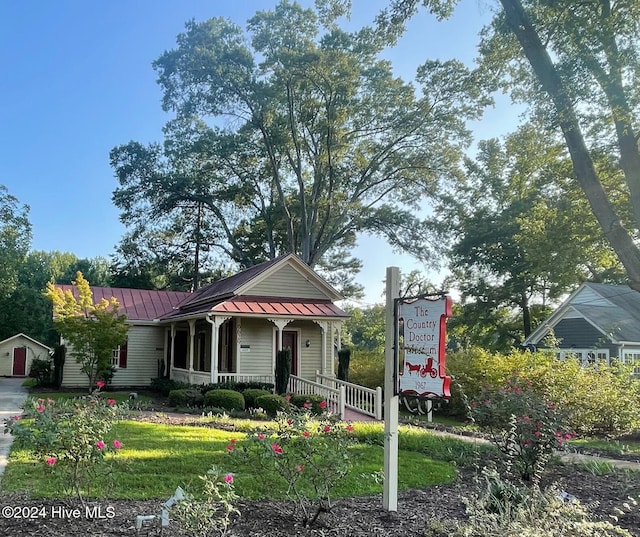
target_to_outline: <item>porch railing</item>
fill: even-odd
[[[246,374],[234,373],[218,372],[218,383],[233,382],[247,382],[274,383],[274,374],[257,375],[259,374]]]
[[[345,394],[345,406],[366,415],[372,416],[377,420],[382,420],[382,412],[383,400],[381,386],[374,389],[369,388],[343,381],[331,376],[322,374],[316,370],[316,383],[336,389],[344,388]]]
[[[186,370],[178,368],[172,368],[171,373],[171,378],[178,381],[196,385],[203,384],[209,384],[211,381],[211,372],[194,371],[190,372]],[[267,374],[265,375],[218,372],[217,379],[217,383],[232,382],[253,382],[274,383],[274,375]]]
[[[345,391],[344,387],[335,388],[316,382],[296,376],[292,375],[289,377],[288,391],[292,393],[304,395],[319,395],[324,398],[330,411],[339,416],[341,420],[345,420]]]

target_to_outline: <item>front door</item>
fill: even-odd
[[[289,347],[291,350],[292,361],[291,370],[291,375],[298,375],[298,357],[297,353],[298,347],[298,331],[288,331],[284,330],[282,336],[282,342],[283,348]]]
[[[18,347],[14,348],[13,357],[13,376],[25,376],[26,372],[26,353],[27,349],[24,347]]]

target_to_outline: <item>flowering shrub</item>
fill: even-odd
[[[221,473],[216,467],[212,467],[206,475],[200,476],[202,487],[196,494],[185,492],[184,499],[175,504],[171,509],[171,514],[179,523],[179,530],[181,534],[197,537],[216,534],[221,536],[225,534],[232,520],[232,515],[239,512],[234,506],[237,496],[234,489],[234,478],[232,474]]]
[[[351,425],[339,421],[325,413],[316,419],[312,419],[311,408],[302,408],[279,414],[276,419],[276,430],[255,429],[248,434],[246,440],[240,445],[232,440],[226,450],[246,465],[251,467],[257,478],[262,479],[269,488],[284,488],[296,509],[301,515],[306,526],[313,524],[321,513],[330,511],[332,507],[331,500],[331,491],[350,470],[352,466],[350,453],[348,447],[354,440],[350,433],[353,429]]]
[[[470,402],[470,412],[473,419],[480,425],[489,430],[494,444],[507,456],[508,465],[525,480],[532,480],[536,470],[541,468],[553,451],[563,448],[567,440],[573,439],[574,433],[567,429],[565,415],[558,405],[546,399],[533,390],[531,382],[516,374],[499,389],[484,389],[478,397]]]
[[[113,400],[101,397],[98,392],[105,384],[100,381],[97,389],[89,395],[72,400],[55,401],[51,399],[43,399],[31,400],[22,417],[16,416],[7,422],[6,429],[39,457],[55,472],[63,474],[63,483],[70,483],[78,497],[82,501],[81,486],[89,484],[87,477],[105,462],[107,454],[115,452],[123,446],[119,440],[107,441],[107,436],[115,422],[122,416],[124,409]]]

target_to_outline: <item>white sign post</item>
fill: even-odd
[[[394,344],[396,340],[397,327],[394,314],[395,300],[399,295],[399,267],[386,267],[386,306],[385,329],[385,380],[384,403],[384,465],[383,508],[387,511],[397,512],[398,470],[398,424],[399,400],[396,387],[397,367]]]

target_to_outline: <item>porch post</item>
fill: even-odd
[[[316,320],[315,323],[320,326],[321,332],[321,354],[322,352],[321,361],[321,371],[322,375],[327,375],[327,335],[329,323],[326,321],[322,321]]]
[[[190,338],[189,347],[189,363],[188,374],[189,384],[193,384],[193,370],[194,372],[193,363],[194,358],[195,336],[195,327],[196,319],[188,319],[189,327]]]
[[[219,357],[218,353],[219,341],[219,328],[229,317],[222,317],[208,314],[206,318],[208,322],[212,325],[211,348],[211,364],[210,371],[211,369],[210,382],[213,383],[218,383],[219,380],[218,375],[218,361]]]
[[[283,334],[283,330],[287,325],[293,321],[293,319],[271,319],[267,319],[272,322],[276,326],[278,330],[277,338],[277,351],[282,350]],[[272,362],[272,371],[276,372],[275,371],[276,363],[276,354],[274,351]]]
[[[170,331],[171,335],[170,363],[168,371],[169,375],[169,378],[173,378],[172,377],[171,373],[175,363],[175,345],[176,327],[175,323],[171,323]]]

